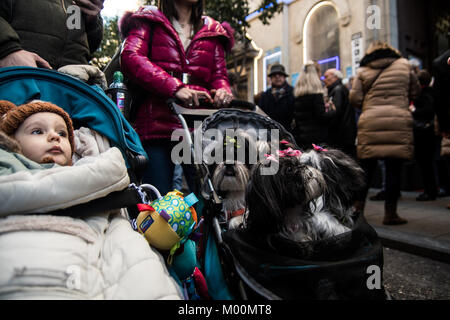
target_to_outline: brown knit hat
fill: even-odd
[[[68,114],[63,109],[52,103],[36,100],[29,103],[17,106],[10,102],[5,100],[0,100],[0,129],[9,136],[13,136],[18,128],[27,118],[36,113],[43,112],[51,112],[60,115],[65,121],[68,131],[68,137],[71,147],[73,153],[75,149],[73,124]]]

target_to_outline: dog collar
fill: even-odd
[[[245,208],[243,208],[233,211],[229,211],[227,212],[227,216],[228,220],[235,217],[243,215],[245,212]]]

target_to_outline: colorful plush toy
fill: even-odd
[[[198,200],[193,193],[185,197],[177,190],[170,192],[162,198],[157,189],[150,185],[145,185],[152,189],[157,196],[157,199],[148,204],[138,204],[138,208],[140,212],[136,220],[136,225],[137,229],[146,239],[150,245],[161,251],[169,251],[167,262],[180,281],[187,300],[210,299],[205,280],[201,272],[198,268],[196,253],[196,243],[190,237],[199,236],[194,231],[199,225],[197,218],[197,214],[193,206]]]
[[[140,213],[136,220],[138,231],[144,235],[150,245],[160,250],[166,251],[170,249],[169,264],[171,263],[171,258],[175,252],[188,238],[197,224],[197,215],[195,209],[192,207],[198,200],[194,194],[184,197],[182,193],[176,190],[148,204],[139,204],[138,207]]]

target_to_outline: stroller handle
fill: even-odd
[[[201,177],[205,176],[207,177],[205,182],[207,191],[206,192],[212,199],[216,203],[222,203],[220,198],[215,191],[211,181],[209,177],[211,176],[207,167],[203,164],[195,164],[195,158],[194,156],[195,152],[194,145],[188,124],[183,116],[186,112],[195,111],[199,112],[203,111],[209,112],[208,116],[217,111],[217,109],[213,110],[191,109],[184,108],[180,106],[180,100],[173,98],[171,98],[166,101],[166,103],[172,111],[179,119],[184,131],[184,135],[188,144],[190,148],[191,159],[196,171],[196,178],[198,183],[202,184],[203,182]]]
[[[212,103],[207,100],[203,98],[199,99],[199,105],[201,109],[192,109],[184,108],[181,100],[174,98],[169,98],[166,102],[171,108],[174,113],[178,115],[179,114],[199,112],[201,113],[206,111],[212,114],[214,112],[218,110],[218,109],[214,107],[213,103]],[[232,99],[227,108],[238,108],[247,110],[252,111],[256,111],[256,105],[250,102],[244,100]],[[207,109],[208,111],[204,110]]]

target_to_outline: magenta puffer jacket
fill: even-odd
[[[223,88],[231,93],[227,75],[225,52],[231,49],[234,43],[233,32],[231,28],[227,23],[221,24],[209,17],[203,17],[204,25],[195,35],[186,51],[184,49],[178,34],[164,14],[153,6],[144,6],[134,13],[126,13],[120,21],[120,28],[122,35],[126,38],[123,50],[121,54],[121,68],[124,74],[131,80],[139,84],[148,91],[148,95],[139,109],[135,123],[135,128],[142,140],[169,138],[174,130],[182,127],[178,119],[169,109],[165,102],[181,88],[187,86],[178,78],[183,73],[190,74],[189,88],[208,92],[213,89]],[[151,57],[148,59],[149,49],[149,43],[151,36]],[[153,33],[150,28],[154,28]]]

